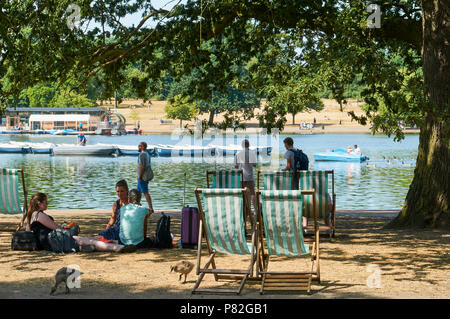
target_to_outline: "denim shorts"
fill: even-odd
[[[150,192],[148,190],[148,186],[149,182],[148,182],[141,180],[138,179],[137,184],[137,189],[142,193],[146,193]]]

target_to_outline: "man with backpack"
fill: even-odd
[[[289,171],[296,172],[302,170],[308,170],[309,166],[309,161],[307,155],[300,150],[295,148],[294,147],[293,139],[290,137],[288,137],[283,140],[286,150],[287,150],[284,156],[287,161],[286,168],[282,171]],[[297,173],[293,179],[292,189],[299,189],[299,183],[298,179],[299,175]],[[303,216],[303,227],[307,227],[307,218]]]
[[[283,171],[292,171],[294,172],[300,170],[308,170],[309,166],[309,161],[307,155],[300,150],[295,148],[294,147],[293,139],[290,137],[288,137],[283,140],[286,150],[287,150],[284,156],[287,161],[286,167]]]

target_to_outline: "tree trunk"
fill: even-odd
[[[215,123],[213,123],[215,112],[215,110],[211,110],[210,113],[208,124],[210,126],[211,126]]]
[[[292,124],[295,125],[295,115],[296,114],[292,113]]]
[[[414,177],[401,212],[390,225],[394,227],[400,226],[435,228],[450,228],[450,144],[450,122],[449,118],[450,98],[450,42],[450,2],[446,0],[422,0],[421,4],[423,15],[423,49],[422,53],[423,63],[424,81],[430,101],[433,106],[427,113],[421,128],[418,155]]]

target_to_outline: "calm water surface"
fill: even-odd
[[[409,135],[401,142],[395,142],[390,138],[380,135],[373,136],[368,134],[319,134],[315,135],[289,135],[294,138],[294,144],[305,152],[310,160],[310,169],[335,169],[335,191],[337,195],[337,209],[400,209],[412,180],[419,139],[418,135]],[[114,186],[119,179],[126,179],[132,189],[136,186],[137,157],[93,157],[55,156],[31,154],[0,154],[0,168],[20,168],[24,170],[27,190],[30,195],[38,191],[47,193],[49,197],[49,209],[110,209],[116,197]],[[205,162],[193,161],[187,158],[173,160],[169,158],[152,158],[152,165],[155,175],[154,179],[150,184],[150,191],[155,209],[180,209],[183,204],[184,173],[186,173],[186,204],[196,206],[193,190],[196,187],[206,187],[206,170],[215,168],[228,169],[232,168],[232,159]],[[370,157],[370,161],[365,163],[314,162],[313,153],[358,144],[364,154]],[[145,141],[149,144],[177,144],[177,140],[172,139],[170,135],[147,135],[145,136],[88,136],[88,144],[104,143],[109,144],[137,145],[141,141]],[[0,136],[0,143],[11,141],[31,142],[76,143],[76,136],[6,136]],[[258,165],[257,169],[272,169],[281,166],[277,161],[266,160]],[[261,145],[265,145],[264,139],[249,135],[252,146],[259,140]],[[285,151],[282,141],[287,135],[279,135],[280,146],[279,151],[282,157]],[[239,137],[222,144],[241,143]],[[279,160],[284,167],[285,160]]]

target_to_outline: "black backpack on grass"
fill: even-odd
[[[163,212],[162,215],[158,221],[157,224],[155,238],[155,242],[154,247],[157,248],[163,249],[164,248],[172,248],[173,246],[172,242],[172,238],[170,230],[170,217],[165,215]]]

